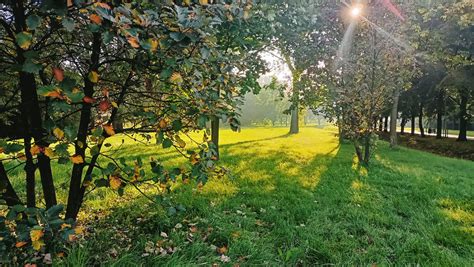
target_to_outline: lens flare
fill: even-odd
[[[361,13],[361,8],[359,7],[353,7],[350,12],[351,12],[351,15],[352,17],[356,17],[360,15]]]

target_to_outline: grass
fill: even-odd
[[[192,185],[177,184],[166,197],[165,206],[153,204],[130,189],[123,197],[118,197],[110,190],[98,190],[90,195],[81,215],[81,221],[86,226],[88,234],[81,244],[73,247],[59,265],[67,264],[72,266],[98,264],[113,266],[142,266],[211,265],[215,263],[226,265],[315,265],[326,264],[363,265],[416,264],[446,266],[472,266],[474,262],[474,162],[448,158],[405,148],[390,150],[386,142],[380,142],[375,158],[369,169],[361,169],[354,163],[353,148],[350,144],[340,144],[333,129],[302,128],[301,134],[288,136],[285,128],[251,128],[238,133],[222,130],[221,162],[232,171],[230,178],[209,181],[201,190]],[[168,165],[178,164],[182,160],[169,150],[163,150],[153,146],[138,146],[125,142],[124,149],[119,153],[130,158],[138,156],[161,158]],[[187,210],[173,215],[167,214],[167,205],[183,205]],[[55,172],[67,174],[68,170],[55,166]],[[64,191],[67,184],[65,180],[60,183]],[[64,199],[64,193],[60,193],[60,198]]]

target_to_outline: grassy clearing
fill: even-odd
[[[170,216],[162,205],[153,205],[134,191],[127,191],[122,199],[109,190],[100,190],[91,194],[81,216],[88,229],[88,235],[80,246],[73,247],[66,258],[57,264],[81,265],[97,263],[114,266],[191,265],[219,263],[225,265],[292,265],[339,264],[356,265],[417,264],[448,266],[469,266],[474,264],[474,162],[447,158],[404,148],[390,150],[385,142],[380,143],[374,162],[369,170],[357,168],[353,158],[353,147],[349,144],[339,144],[333,129],[303,128],[299,135],[286,136],[287,129],[252,128],[235,134],[227,130],[222,131],[222,164],[232,169],[231,178],[211,181],[199,190],[193,185],[175,185],[165,202],[183,205],[187,210]],[[160,157],[168,164],[177,164],[182,160],[169,150],[163,150],[153,146],[139,146],[126,143],[119,153],[131,158],[137,155]],[[58,166],[54,170],[65,174],[69,171]],[[218,249],[230,258],[219,256]],[[113,209],[106,213],[108,207]]]

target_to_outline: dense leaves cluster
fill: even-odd
[[[264,18],[254,10],[251,1],[155,1],[69,1],[65,3],[46,0],[42,1],[7,1],[0,5],[1,62],[0,124],[1,182],[2,198],[8,206],[24,204],[11,185],[9,172],[19,166],[24,166],[26,181],[26,203],[29,208],[37,207],[35,177],[39,172],[46,208],[52,208],[58,203],[51,163],[56,162],[72,167],[65,218],[75,219],[87,192],[99,187],[109,187],[122,195],[125,186],[130,185],[137,188],[144,183],[157,183],[166,189],[172,181],[193,179],[198,183],[205,183],[209,177],[224,174],[225,170],[216,165],[215,145],[209,141],[207,129],[211,118],[217,118],[228,122],[235,131],[239,126],[237,107],[242,94],[254,88],[258,74],[266,69],[257,52],[262,46],[261,28],[256,27]],[[127,135],[140,133],[147,141],[154,141],[164,148],[175,147],[188,161],[188,165],[168,170],[158,159],[137,159],[132,162],[113,157],[114,145],[106,139],[119,133]],[[197,141],[190,138],[189,132],[204,130],[204,139]],[[144,168],[144,161],[149,161],[151,168]],[[100,155],[107,160],[99,160]]]

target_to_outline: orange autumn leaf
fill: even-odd
[[[82,156],[80,155],[73,155],[75,156],[71,156],[70,159],[74,164],[80,164],[84,163],[84,160]]]
[[[62,98],[61,91],[59,88],[56,88],[55,90],[47,92],[44,96],[54,98]]]
[[[95,14],[91,14],[90,16],[90,20],[94,23],[97,24],[101,24],[102,20],[102,19],[99,15]]]
[[[226,254],[228,250],[229,249],[225,246],[221,246],[223,247],[219,247],[216,249],[219,254]]]
[[[34,156],[40,153],[41,152],[41,148],[37,145],[33,145],[30,149],[30,152],[32,156]]]
[[[20,241],[16,243],[15,246],[15,247],[19,248],[27,244],[28,243],[24,241]]]
[[[127,40],[132,47],[135,48],[139,48],[140,46],[138,41],[135,37],[131,36],[130,35],[127,39]]]
[[[120,188],[122,182],[120,178],[116,176],[110,176],[109,179],[109,184],[112,189],[116,190]]]
[[[103,128],[108,135],[111,136],[115,135],[115,132],[113,126],[109,124],[105,124],[107,125],[103,125]]]
[[[95,99],[91,97],[87,96],[86,95],[83,99],[83,102],[88,103],[90,104],[95,102]]]
[[[180,73],[176,72],[174,72],[171,76],[169,80],[171,81],[169,82],[176,83],[182,83],[183,81],[183,79]]]
[[[64,80],[64,71],[62,69],[58,68],[53,68],[53,74],[55,79],[60,82]]]
[[[167,124],[167,121],[165,119],[161,119],[159,123],[159,126],[161,129],[166,128]]]

